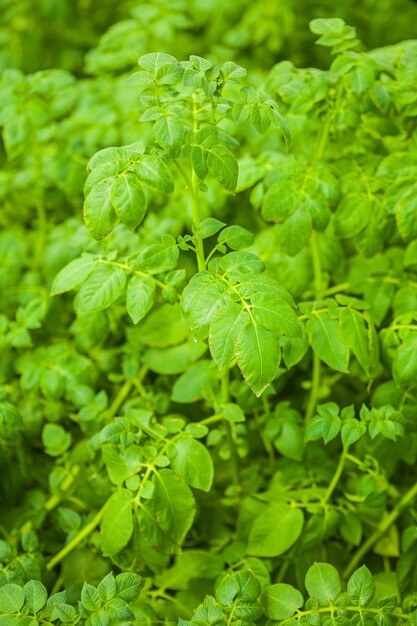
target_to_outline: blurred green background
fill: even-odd
[[[193,54],[211,56],[217,60],[233,59],[251,68],[268,69],[279,60],[290,59],[297,65],[323,65],[323,52],[313,44],[313,37],[308,29],[308,21],[316,17],[340,17],[357,29],[359,37],[368,49],[415,37],[417,20],[417,3],[413,0],[233,0],[150,0],[142,2],[133,0],[0,0],[0,69],[18,68],[27,73],[54,67],[69,70],[78,76],[130,70],[141,54],[157,50],[169,52],[180,58]]]

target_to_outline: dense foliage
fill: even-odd
[[[357,21],[359,32],[339,17],[328,17],[330,3],[305,3],[305,13],[291,3],[146,2],[72,2],[39,2],[34,13],[30,2],[3,2],[0,98],[1,151],[0,318],[0,626],[166,624],[185,626],[318,625],[353,624],[386,626],[417,623],[417,201],[417,40],[379,47],[383,20],[392,20],[392,39],[407,37],[416,7],[404,1],[392,2],[369,24],[354,11],[355,3],[340,4],[340,13]],[[45,13],[53,26],[43,41]]]

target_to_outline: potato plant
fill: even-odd
[[[167,52],[146,52],[128,74],[96,70],[97,77],[80,79],[59,68],[26,75],[18,69],[5,70],[0,83],[2,140],[0,314],[0,626],[169,624],[182,626],[323,625],[399,626],[417,624],[417,425],[417,215],[416,192],[417,40],[366,51],[353,28],[339,18],[316,18],[309,24],[328,69],[302,68],[285,59],[261,74],[211,54],[178,59]]]

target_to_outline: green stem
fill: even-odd
[[[319,301],[322,297],[323,290],[322,275],[322,267],[321,262],[320,251],[318,241],[318,235],[316,231],[312,231],[310,242],[311,248],[311,252],[313,265],[314,277],[314,281],[315,299]]]
[[[315,299],[319,301],[322,296],[323,287],[322,278],[322,270],[319,246],[317,233],[314,230],[311,235],[311,239],[310,241],[314,275],[314,281]],[[313,354],[313,361],[312,384],[309,399],[305,416],[305,423],[307,424],[313,416],[315,411],[320,387],[321,361],[315,352]]]
[[[195,232],[196,230],[196,248],[198,268],[199,271],[204,271],[206,267],[204,250],[203,241],[199,234],[201,221],[199,212],[198,193],[198,179],[193,169],[192,174],[191,200],[192,216]]]
[[[318,239],[318,234],[313,230],[311,235],[310,242],[314,276],[314,284],[315,300],[321,300],[323,293],[322,269]],[[305,422],[307,425],[314,414],[317,402],[320,385],[321,362],[318,356],[314,352],[313,357],[312,385],[305,417]],[[313,159],[315,161],[322,158],[329,133],[330,123],[328,118],[323,125],[317,143]]]
[[[233,603],[233,605],[227,621],[227,626],[230,626],[232,623],[233,619],[237,606],[237,601],[236,599]]]
[[[310,421],[313,416],[314,415],[317,403],[320,386],[321,374],[321,362],[319,358],[316,353],[313,353],[313,360],[312,383],[307,408],[305,415],[305,424],[307,425]]]
[[[226,429],[231,455],[231,463],[233,482],[237,491],[240,491],[239,461],[235,444],[235,440],[234,425],[227,421],[226,422]],[[221,378],[221,399],[223,403],[227,403],[229,399],[229,368],[227,367]]]
[[[51,590],[50,595],[52,595],[60,591],[64,584],[64,580],[63,577],[59,576],[58,576],[52,589]]]
[[[351,286],[349,282],[345,282],[334,286],[325,290],[322,292],[322,296],[324,297],[335,294],[336,293],[347,291]]]
[[[60,491],[64,493],[67,491],[74,481],[79,471],[79,466],[74,466],[72,469],[70,474],[65,478],[60,486]],[[50,511],[61,502],[63,498],[63,494],[54,494],[45,502],[45,510]]]
[[[129,379],[121,386],[115,398],[106,413],[106,420],[109,421],[116,415],[119,409],[128,396],[132,388],[133,384],[133,380]]]
[[[329,307],[325,307],[325,308],[318,309],[314,309],[314,314],[317,316],[321,314],[329,311]],[[304,314],[299,316],[298,317],[299,321],[309,320],[310,314]]]
[[[291,549],[288,554],[284,555],[284,560],[280,568],[276,579],[276,583],[282,583],[285,578],[285,576],[289,567],[293,562],[293,559],[296,553],[297,549],[297,542]]]
[[[174,163],[181,175],[189,190],[191,198],[191,205],[193,226],[196,233],[196,251],[198,267],[198,271],[204,271],[206,268],[206,263],[205,259],[203,241],[198,235],[200,229],[201,217],[200,219],[198,196],[198,179],[193,169],[192,172],[191,179],[186,171],[178,161],[174,161]]]
[[[260,438],[267,453],[270,467],[273,471],[275,458],[273,445],[271,443],[268,439],[264,434],[261,421],[260,420],[256,413],[254,415],[255,419],[258,429]]]
[[[192,616],[192,612],[190,609],[190,607],[179,601],[179,600],[172,596],[162,591],[160,591],[155,594],[154,593],[154,598],[162,598],[168,601],[169,601],[175,605],[189,618]]]
[[[95,261],[99,264],[104,264],[114,266],[129,272],[134,275],[149,278],[149,274],[136,270],[132,268],[126,263],[120,263],[115,261],[104,259],[98,259]],[[166,285],[157,279],[153,275],[152,278],[157,285],[162,289],[166,289]]]
[[[336,470],[325,494],[323,501],[323,503],[327,503],[329,500],[338,483],[343,472],[347,457],[347,447],[342,453],[340,457],[338,465]]]
[[[146,482],[149,478],[153,472],[158,473],[156,466],[156,462],[175,441],[181,435],[179,434],[166,441],[167,442],[163,445],[155,459],[148,464],[146,464],[147,468],[144,474],[141,478],[141,482],[138,491],[136,495],[135,500],[136,505],[139,505],[141,499],[144,486]]]
[[[404,509],[417,495],[417,482],[405,494],[391,512],[390,514],[383,519],[378,527],[354,554],[345,569],[342,576],[346,579],[355,571],[365,556],[374,545],[388,530],[395,522]]]
[[[203,272],[206,268],[203,240],[199,237],[200,226],[201,220],[199,212],[198,191],[198,178],[193,168],[192,167],[191,186],[190,190],[191,194],[192,210],[192,217],[197,236],[196,246],[197,250],[197,256],[198,270]],[[193,132],[195,136],[198,131],[198,117],[196,97],[193,93]]]
[[[306,617],[318,613],[322,614],[329,613],[333,616],[336,613],[340,611],[347,611],[362,614],[367,614],[380,615],[383,613],[382,609],[370,607],[352,606],[341,606],[343,607],[327,606],[329,607],[318,608],[302,611],[297,611],[295,616],[283,620],[279,622],[281,625],[293,622],[295,618],[298,622],[302,617]],[[410,614],[407,614],[400,611],[393,611],[391,615],[398,619],[409,620],[411,623],[411,618]]]
[[[223,421],[224,417],[222,412],[221,414],[216,414],[208,418],[206,418],[196,423],[203,425],[206,425],[216,423]]]
[[[102,518],[106,508],[108,500],[103,506],[83,529],[61,550],[48,562],[46,566],[48,570],[52,570],[57,564],[75,548],[80,544],[82,540],[86,538],[99,524]]]

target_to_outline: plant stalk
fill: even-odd
[[[51,570],[76,547],[85,538],[98,526],[102,518],[106,508],[108,500],[103,506],[83,529],[61,550],[47,563],[47,569]]]
[[[405,494],[387,517],[382,520],[378,528],[373,533],[360,547],[353,556],[346,567],[342,575],[344,579],[348,578],[357,568],[365,556],[378,540],[381,539],[391,526],[397,519],[404,509],[417,495],[417,482]]]
[[[347,448],[343,450],[343,451],[340,457],[338,465],[336,470],[325,494],[323,501],[323,503],[327,503],[329,500],[338,483],[343,472],[347,457]]]
[[[314,283],[315,301],[321,300],[323,293],[322,269],[319,245],[317,232],[313,230],[311,234],[310,245],[313,265],[314,279]],[[320,386],[321,374],[321,363],[319,358],[316,353],[313,353],[313,362],[312,385],[305,415],[305,424],[307,425],[313,416],[316,408]],[[314,161],[321,159],[323,155],[328,138],[330,123],[328,118],[322,127],[315,150],[314,157]]]
[[[191,203],[193,224],[196,232],[196,249],[198,269],[200,271],[204,271],[206,268],[204,248],[203,241],[199,235],[200,227],[201,220],[199,211],[198,194],[198,179],[193,169],[192,173],[191,184]]]
[[[234,432],[234,425],[227,421],[226,422],[226,431],[231,454],[231,463],[233,482],[237,491],[240,491],[240,484],[239,461],[235,443]],[[229,368],[227,367],[221,378],[221,398],[223,403],[227,403],[229,399]]]

